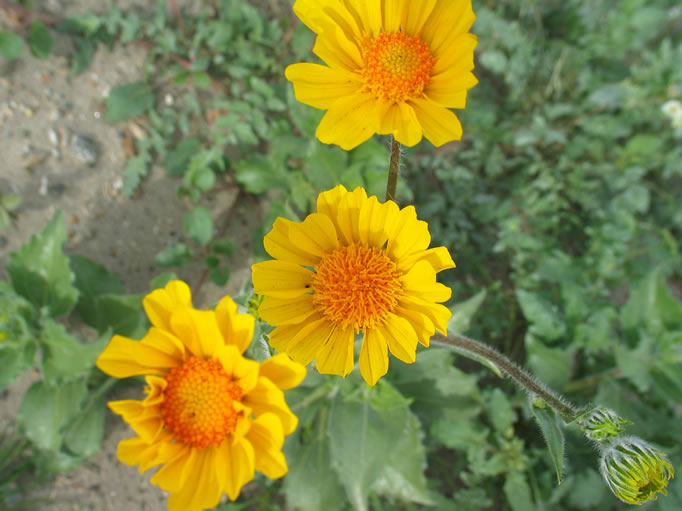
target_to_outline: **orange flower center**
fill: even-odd
[[[389,259],[383,249],[353,245],[339,248],[323,257],[316,268],[316,272],[312,285],[314,306],[328,319],[345,329],[352,326],[356,332],[383,324],[388,314],[393,311],[401,294],[400,275],[394,262]]]
[[[423,93],[425,87],[430,81],[431,72],[436,60],[432,55],[429,45],[425,43],[417,36],[411,37],[399,32],[394,33],[382,33],[370,39],[363,50],[364,66],[362,72],[364,83],[364,91],[372,94],[384,101],[402,102],[411,97],[420,97]]]
[[[204,360],[197,357],[191,357],[183,365],[176,367],[166,376],[167,386],[164,391],[164,400],[160,406],[165,428],[173,433],[175,440],[197,448],[201,448],[212,445],[217,447],[224,440],[227,434],[235,430],[239,415],[234,409],[232,402],[241,398],[242,390],[225,371],[217,360]]]

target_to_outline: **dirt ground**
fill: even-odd
[[[0,193],[18,193],[24,199],[11,228],[0,232],[0,278],[6,279],[7,256],[44,227],[57,209],[63,211],[68,225],[67,253],[82,254],[98,262],[119,275],[127,292],[140,293],[148,291],[149,280],[164,270],[155,265],[154,256],[158,251],[181,237],[184,207],[176,198],[177,181],[165,176],[161,168],[154,168],[133,199],[125,198],[122,189],[122,170],[126,161],[123,139],[126,123],[107,123],[100,118],[103,101],[112,87],[143,79],[144,50],[131,46],[107,49],[100,46],[88,70],[74,78],[69,77],[70,39],[57,36],[54,56],[46,60],[34,59],[26,49],[19,59],[9,62],[0,57]],[[119,463],[115,455],[117,442],[131,435],[129,428],[111,413],[107,419],[103,449],[75,472],[57,477],[53,482],[36,490],[33,496],[42,499],[38,509],[46,511],[160,511],[166,509],[166,495],[133,468]],[[253,211],[262,207],[251,199],[238,197],[235,189],[215,193],[203,203],[212,211],[216,227],[223,224],[229,210],[233,210],[226,235],[235,240],[236,252],[230,261],[231,277],[226,288],[218,288],[208,281],[194,300],[199,307],[211,307],[223,294],[236,292],[249,276],[251,232],[260,217]],[[60,16],[73,13],[97,12],[108,8],[96,0],[44,0],[35,4],[41,11]],[[15,417],[22,394],[36,376],[28,374],[0,396],[0,425]],[[199,262],[176,272],[194,288],[203,268]],[[16,20],[0,7],[0,30],[16,29]],[[150,5],[145,1],[116,1],[122,9]],[[178,1],[178,5],[197,7],[202,2]],[[162,91],[160,98],[175,91]]]

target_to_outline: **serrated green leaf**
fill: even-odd
[[[229,238],[220,238],[216,239],[211,247],[211,250],[216,253],[225,255],[229,257],[233,255],[235,251],[235,245],[233,240]]]
[[[513,424],[516,420],[516,414],[506,394],[499,389],[495,389],[489,396],[487,403],[487,413],[492,424],[499,433],[506,437],[512,437],[514,433]]]
[[[665,281],[665,275],[662,267],[658,267],[653,270],[643,279],[635,285],[626,304],[621,311],[621,322],[625,328],[631,330],[641,327],[646,328],[649,333],[655,335],[665,328],[674,329],[682,328],[682,305],[671,293]]]
[[[317,511],[324,510],[334,511],[340,509],[346,500],[343,489],[334,471],[330,469],[330,447],[328,437],[323,433],[304,443],[297,452],[295,461],[291,466],[283,484],[283,490],[287,498],[287,504],[293,509],[297,509],[301,511]]]
[[[29,30],[27,38],[27,42],[32,55],[40,59],[46,59],[51,55],[54,45],[54,41],[47,27],[41,21],[33,21]]]
[[[404,502],[412,502],[424,505],[434,504],[428,494],[426,478],[423,473],[426,468],[426,456],[422,440],[423,436],[419,422],[415,415],[410,412],[406,429],[395,441],[382,475],[372,486],[372,491],[390,498],[396,498]]]
[[[156,255],[155,260],[158,265],[162,267],[174,266],[175,265],[180,266],[186,263],[191,258],[192,252],[186,244],[182,243],[176,243],[163,249]]]
[[[17,420],[19,426],[39,449],[43,449],[56,451],[62,444],[62,429],[79,411],[81,402],[86,393],[86,380],[82,379],[56,386],[51,386],[44,382],[34,383],[25,393],[18,413]]]
[[[88,324],[92,324],[95,320],[89,320],[86,318],[95,318],[97,314],[96,298],[103,294],[119,294],[123,293],[123,288],[117,275],[111,273],[103,266],[93,261],[86,257],[78,255],[73,255],[69,257],[71,267],[75,275],[75,280],[74,284],[80,293],[78,302],[76,306],[76,310],[83,320]]]
[[[340,392],[332,402],[328,422],[328,433],[330,440],[331,463],[341,482],[353,507],[359,511],[368,510],[367,499],[371,486],[380,478],[386,462],[386,453],[390,451],[394,444],[407,427],[409,416],[407,404],[390,409],[375,410],[370,404],[370,397],[367,393],[363,400],[346,401]]]
[[[556,347],[548,347],[532,334],[528,333],[525,338],[526,349],[527,353],[527,363],[534,375],[551,387],[556,388],[561,388],[570,380],[573,370],[574,357],[576,346],[570,345],[564,349]]]
[[[271,189],[286,189],[288,184],[285,175],[280,171],[273,167],[272,163],[267,158],[258,155],[243,161],[235,165],[236,178],[239,184],[249,193],[259,194]]]
[[[183,225],[186,235],[200,246],[206,246],[211,240],[213,233],[213,221],[210,213],[208,209],[202,206],[198,206],[187,212],[183,215]]]
[[[511,471],[506,477],[503,489],[508,502],[513,511],[528,511],[536,508],[535,507],[531,494],[530,488],[523,473],[516,471]]]
[[[165,272],[158,275],[151,280],[149,285],[150,291],[153,290],[163,288],[169,282],[173,280],[178,280],[178,275],[174,272]]]
[[[557,413],[549,406],[539,407],[531,402],[531,408],[545,440],[555,467],[558,484],[561,484],[563,478],[564,448],[564,438],[561,419]]]
[[[71,68],[70,75],[74,77],[82,73],[88,67],[94,56],[95,51],[97,47],[95,42],[93,40],[79,37],[74,37],[73,42],[75,50],[71,58]]]
[[[139,338],[143,336],[147,329],[148,323],[142,305],[142,295],[115,295],[102,295],[97,298],[97,312],[96,319],[91,325],[103,334],[108,332],[133,338]]]
[[[70,452],[78,456],[89,457],[95,455],[100,449],[104,433],[104,428],[106,396],[97,398],[92,402],[88,402],[82,411],[65,431],[64,440],[65,445]]]
[[[222,287],[226,285],[230,277],[230,270],[229,266],[222,266],[224,267],[212,268],[209,273],[209,276],[212,282],[217,286]]]
[[[154,95],[151,87],[144,83],[140,82],[120,86],[113,88],[107,98],[105,103],[106,109],[104,116],[105,120],[114,122],[123,120],[143,114],[154,105]]]
[[[516,292],[517,299],[524,315],[530,324],[529,332],[548,340],[556,340],[564,334],[566,327],[556,307],[534,293],[519,289]]]
[[[147,175],[151,158],[150,153],[146,150],[142,150],[138,155],[128,160],[123,172],[123,189],[126,197],[130,197],[139,185],[142,179]]]
[[[448,332],[457,333],[461,334],[466,333],[470,326],[471,320],[486,297],[487,289],[483,289],[472,297],[464,301],[457,303],[450,307],[452,315],[448,323]]]
[[[0,31],[0,55],[9,60],[17,59],[23,50],[23,41],[20,37],[13,33],[5,31]]]
[[[70,311],[77,301],[78,291],[73,285],[74,275],[70,268],[68,257],[63,253],[62,248],[66,238],[66,227],[62,212],[57,212],[40,234],[32,236],[29,242],[23,246],[16,252],[10,254],[7,269],[16,292],[21,295],[38,308],[45,307],[48,315],[55,317]]]
[[[201,147],[201,141],[196,138],[188,138],[180,141],[174,149],[168,152],[162,163],[167,175],[172,176],[182,176],[188,168],[191,159]]]
[[[39,340],[42,353],[41,363],[44,381],[49,385],[55,385],[75,380],[84,376],[94,367],[94,361],[108,343],[109,336],[104,337],[93,343],[85,344],[79,342],[77,338],[67,332],[63,325],[57,323],[50,319],[46,319],[43,323]]]

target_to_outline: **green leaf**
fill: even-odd
[[[295,460],[284,480],[283,489],[287,499],[287,505],[292,509],[303,511],[338,510],[344,505],[345,497],[343,489],[334,471],[329,469],[330,451],[330,445],[327,436],[322,433],[305,442],[296,454]]]
[[[217,286],[221,287],[225,286],[229,279],[230,275],[230,270],[229,266],[222,266],[224,267],[212,268],[209,273],[209,276],[212,282]]]
[[[338,148],[319,143],[316,139],[312,139],[305,160],[304,173],[311,183],[316,186],[321,190],[327,190],[332,188],[338,184],[340,179],[342,172],[346,170],[348,157],[346,152]]]
[[[516,414],[506,394],[499,389],[492,390],[492,392],[487,403],[487,413],[492,424],[499,433],[508,438],[512,437],[514,433],[513,424],[516,420]]]
[[[518,471],[513,471],[508,473],[503,487],[505,495],[513,511],[528,511],[536,508],[532,498],[530,490],[524,474]]]
[[[328,432],[330,440],[331,463],[345,489],[351,503],[357,511],[368,511],[367,498],[371,487],[381,477],[386,461],[386,455],[394,446],[396,441],[405,431],[408,426],[409,415],[407,403],[393,408],[385,408],[377,409],[370,405],[370,395],[366,393],[360,400],[345,400],[342,393],[338,393],[332,402],[328,422]],[[378,385],[391,385],[381,380]],[[389,396],[389,402],[394,400]],[[369,392],[376,392],[376,388]]]
[[[54,45],[54,41],[47,27],[42,23],[38,21],[34,21],[31,25],[28,33],[27,40],[29,48],[33,56],[40,59],[46,59],[51,55]]]
[[[140,184],[142,178],[147,175],[151,158],[148,150],[142,149],[137,155],[130,159],[127,162],[123,172],[123,187],[125,196],[130,197]]]
[[[625,329],[631,330],[641,327],[646,328],[649,333],[657,334],[665,328],[672,329],[682,329],[682,305],[672,294],[666,284],[663,268],[659,266],[653,270],[642,280],[635,285],[628,301],[621,311],[621,321]]]
[[[531,408],[545,440],[555,467],[558,485],[562,483],[563,476],[564,450],[564,438],[561,418],[552,408],[544,404],[540,406],[531,399]]]
[[[10,254],[7,269],[16,292],[24,297],[37,308],[45,307],[48,315],[55,317],[70,311],[77,301],[78,295],[77,289],[73,286],[74,276],[69,266],[69,258],[61,251],[66,238],[66,228],[62,212],[57,212],[40,234],[32,236],[29,242],[20,248],[17,252]]]
[[[286,189],[288,184],[284,172],[276,169],[270,160],[260,155],[257,155],[252,158],[240,162],[235,165],[236,178],[239,184],[249,193],[260,194],[272,189]]]
[[[96,299],[103,294],[119,294],[123,293],[123,288],[117,275],[111,273],[103,266],[93,261],[86,257],[78,255],[73,255],[69,257],[71,267],[75,275],[75,286],[79,292],[79,298],[76,306],[76,310],[83,320],[88,324],[92,324],[95,320],[90,318],[95,318],[98,313]]]
[[[422,440],[423,436],[419,422],[415,415],[410,412],[407,426],[400,436],[396,438],[382,475],[372,486],[372,491],[384,496],[396,498],[405,502],[412,502],[424,505],[434,504],[428,494],[426,479],[423,472],[426,468],[426,456]]]
[[[113,88],[106,100],[106,111],[103,119],[114,122],[123,120],[143,114],[154,105],[154,95],[151,87],[144,83],[140,82],[120,86]]]
[[[210,213],[208,209],[204,207],[198,206],[187,212],[183,216],[183,225],[186,235],[200,246],[206,246],[211,240],[213,233],[213,221]]]
[[[77,380],[54,387],[44,382],[38,382],[33,384],[24,395],[17,417],[18,425],[25,431],[28,438],[40,449],[55,450],[59,449],[62,443],[61,429],[79,412],[81,402],[86,393],[85,380]]]
[[[235,251],[235,245],[233,240],[229,238],[220,238],[215,240],[211,248],[214,253],[221,254],[228,256],[228,257],[233,255]]]
[[[0,31],[0,55],[9,60],[17,59],[23,50],[23,41],[20,37],[13,33],[4,31]]]
[[[172,176],[183,176],[188,167],[190,160],[197,152],[201,146],[201,141],[196,138],[188,138],[180,141],[179,143],[172,151],[168,152],[162,163],[167,175]]]
[[[149,286],[150,290],[153,290],[163,288],[169,282],[173,280],[178,280],[178,275],[174,272],[163,272],[152,279]]]
[[[55,385],[75,380],[87,374],[92,369],[95,360],[109,341],[109,335],[101,338],[94,343],[84,344],[67,332],[63,325],[57,323],[50,319],[46,319],[43,323],[39,341],[42,352],[42,366],[43,378],[48,385]]]
[[[109,332],[133,338],[139,338],[146,332],[148,324],[142,305],[142,295],[101,295],[97,300],[97,311],[96,320],[90,325],[95,328],[102,334]]]
[[[516,295],[524,315],[531,325],[529,331],[534,334],[549,340],[556,340],[565,333],[566,327],[556,307],[533,293],[520,289],[516,291]]]
[[[472,297],[462,302],[459,302],[450,307],[452,315],[448,323],[448,331],[461,334],[466,333],[470,326],[471,320],[486,297],[487,289],[483,289]]]
[[[176,243],[163,249],[156,255],[155,260],[158,265],[162,267],[175,266],[173,265],[181,266],[187,262],[192,256],[192,252],[186,244],[182,243]]]
[[[96,48],[96,43],[90,39],[75,37],[73,39],[75,51],[71,58],[71,70],[70,75],[73,77],[82,73],[88,66],[93,59]]]
[[[532,334],[528,333],[525,338],[527,357],[527,363],[534,375],[553,388],[561,388],[570,380],[573,370],[575,346],[570,346],[565,349],[548,347]]]
[[[74,421],[68,427],[64,436],[64,442],[69,451],[78,456],[89,457],[95,455],[100,449],[104,433],[104,427],[106,404],[106,396],[100,396],[87,403],[82,411]]]

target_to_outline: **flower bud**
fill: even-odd
[[[662,452],[637,437],[624,437],[611,440],[603,450],[600,465],[600,470],[609,487],[616,496],[624,502],[638,505],[651,500],[656,500],[659,492],[667,496],[666,487],[668,482],[674,475],[673,466]]]
[[[601,441],[613,437],[619,437],[624,430],[625,426],[633,423],[624,419],[611,409],[602,407],[595,408],[587,412],[576,419],[576,423],[587,437],[592,440]]]

